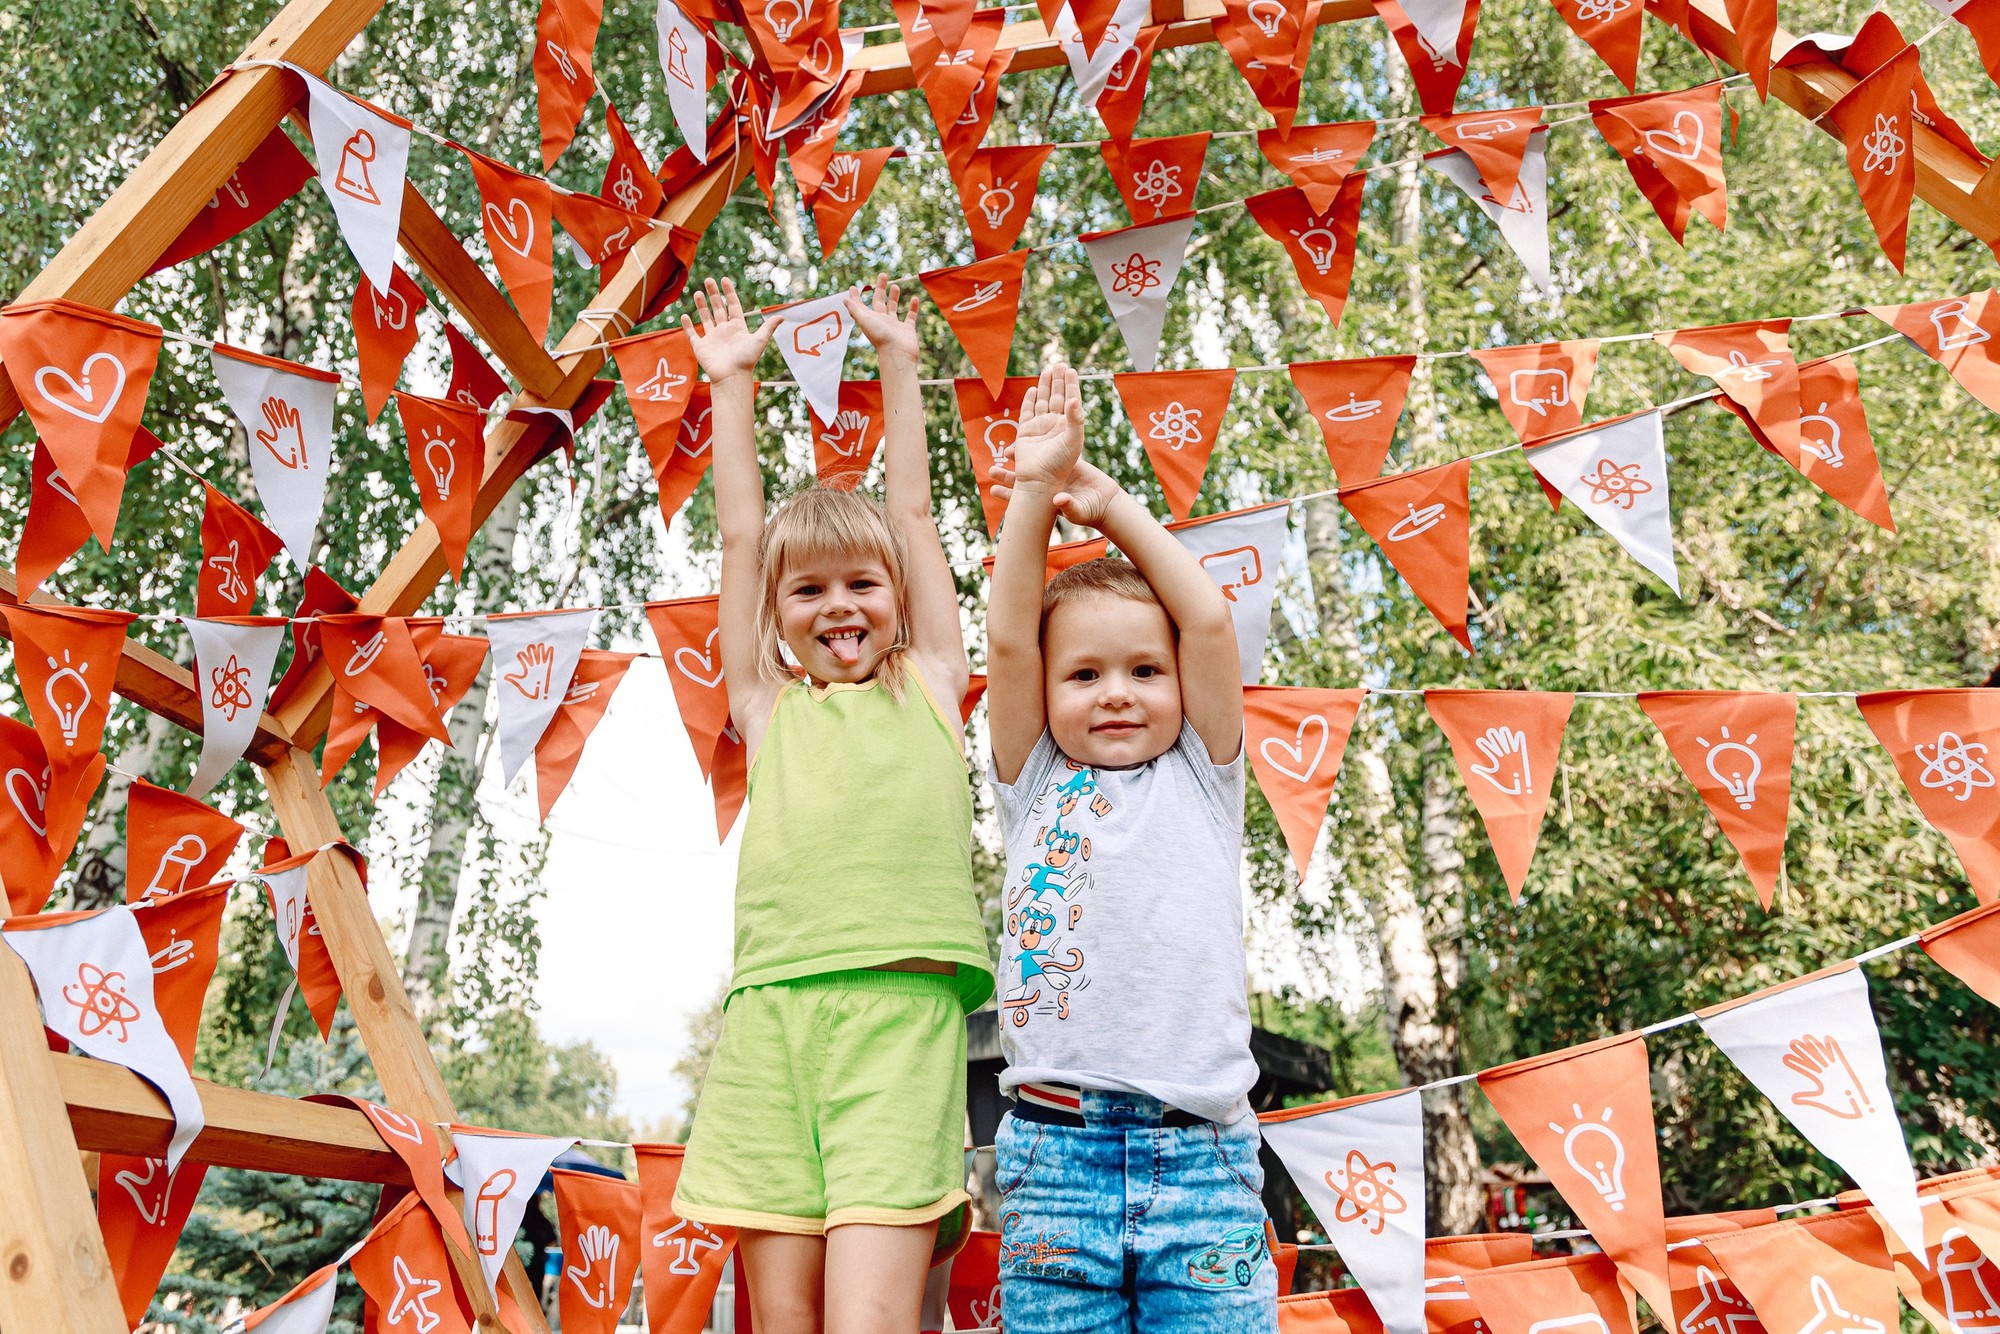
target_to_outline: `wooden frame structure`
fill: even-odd
[[[170,1110],[150,1085],[125,1069],[47,1050],[27,969],[11,951],[0,950],[0,1330],[7,1334],[118,1334],[126,1327],[78,1151],[162,1154],[173,1126]],[[264,65],[236,69],[195,104],[20,296],[23,301],[60,297],[113,309],[241,162],[293,108],[284,72]],[[435,1124],[454,1120],[453,1107],[352,861],[320,856],[309,865],[310,903],[389,1106]],[[250,1169],[407,1185],[407,1171],[360,1111],[197,1082],[208,1123],[188,1153],[193,1161]],[[549,350],[530,334],[504,297],[413,187],[406,187],[399,239],[404,250],[521,385],[513,405],[570,408],[606,361],[599,324],[580,320]],[[322,663],[273,715],[263,716],[247,757],[258,766],[280,829],[295,848],[310,848],[343,840],[310,752],[324,732],[331,701],[331,677]],[[383,0],[290,0],[242,54],[245,61],[286,61],[322,73],[382,6]],[[1918,126],[1918,194],[1989,245],[2000,240],[2000,175]],[[201,707],[191,672],[143,645],[127,642],[117,675],[116,692],[189,730],[200,731]],[[359,600],[366,614],[413,615],[444,577],[444,558],[436,528],[423,521]],[[557,447],[545,418],[534,414],[491,429],[474,515],[475,528],[534,463]],[[664,228],[654,228],[589,305],[593,312],[619,311],[625,328],[680,273]],[[749,172],[749,157],[731,146],[657,210],[658,219],[703,229]],[[1831,134],[1822,112],[1856,80],[1827,61],[1772,71],[1773,92]],[[1221,0],[1153,0],[1163,48],[1210,42]],[[856,59],[866,95],[915,85],[901,42],[865,47]],[[1055,66],[1064,59],[1039,20],[1008,24],[999,39],[1017,71]],[[1722,0],[1688,0],[1688,21],[1707,49],[1740,64]],[[450,1248],[482,1332],[502,1328],[475,1258]],[[547,1329],[522,1266],[510,1255],[505,1279],[535,1334]],[[1325,0],[1320,24],[1374,16],[1369,0]],[[10,382],[0,375],[0,422],[21,409]],[[12,576],[0,571],[0,602],[18,600]]]

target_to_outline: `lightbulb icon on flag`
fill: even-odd
[[[779,42],[789,42],[791,35],[807,18],[810,6],[797,0],[767,0],[763,10],[765,18]]]
[[[997,181],[991,185],[982,185],[979,206],[989,228],[998,230],[1015,208],[1016,198],[1011,181]]]
[[[46,660],[53,672],[44,685],[45,699],[54,710],[65,745],[74,746],[78,739],[83,712],[92,704],[93,694],[82,672],[89,670],[89,663],[71,666],[69,650],[64,649],[60,664],[53,656]]]
[[[1815,412],[1800,417],[1800,447],[1831,467],[1838,468],[1844,464],[1845,456],[1840,444],[1841,432],[1839,424],[1827,414],[1828,402],[1821,402]],[[1808,434],[1807,423],[1815,423],[1824,429],[1822,434]]]
[[[449,439],[438,429],[428,429],[423,434],[425,462],[431,473],[439,500],[449,500],[451,493],[451,486],[455,476],[455,459],[452,452],[453,441]]]
[[[1324,225],[1315,225],[1302,231],[1291,232],[1310,261],[1321,275],[1328,274],[1338,254],[1339,240],[1336,231]]]
[[[1275,39],[1288,14],[1284,5],[1277,0],[1252,0],[1247,12],[1252,22],[1266,38]]]
[[[1579,1121],[1568,1129],[1555,1122],[1549,1123],[1551,1130],[1563,1136],[1564,1158],[1604,1200],[1615,1211],[1622,1211],[1627,1193],[1622,1178],[1626,1155],[1622,1139],[1606,1124],[1612,1118],[1612,1109],[1605,1108],[1599,1120],[1586,1120],[1580,1106],[1573,1103],[1572,1110]]]
[[[1757,798],[1755,785],[1761,774],[1761,760],[1753,748],[1758,738],[1753,732],[1742,742],[1731,739],[1728,728],[1725,724],[1720,730],[1721,742],[1712,743],[1704,737],[1697,736],[1697,741],[1705,748],[1707,769],[1744,811],[1751,809]]]

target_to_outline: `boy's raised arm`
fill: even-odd
[[[1024,398],[1016,438],[1005,461],[996,460],[994,490],[1009,499],[998,542],[988,605],[988,716],[995,773],[1002,783],[1014,783],[1046,725],[1044,669],[1040,645],[1041,613],[1048,545],[1058,507],[1070,499],[1063,486],[1080,456],[1082,441],[1081,397],[1076,373],[1066,365],[1049,366]]]
[[[859,288],[851,289],[845,302],[849,314],[877,351],[884,406],[885,508],[902,541],[906,558],[907,598],[913,651],[940,706],[952,711],[966,689],[968,672],[957,592],[933,511],[926,435],[918,379],[917,297],[902,305],[900,288],[879,274],[866,301]],[[955,710],[947,721],[957,726]]]
[[[722,547],[719,599],[719,648],[732,714],[749,749],[756,749],[775,689],[758,668],[756,625],[761,590],[760,551],[765,517],[762,475],[754,439],[754,367],[782,319],[768,318],[754,331],[749,328],[732,280],[719,283],[710,278],[692,298],[701,328],[684,316],[682,322],[699,363],[711,382],[715,500]]]

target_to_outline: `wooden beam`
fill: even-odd
[[[1915,124],[1916,194],[1952,221],[1991,246],[2000,245],[2000,179],[1984,191],[1980,189],[1990,164],[1968,155],[1922,123]],[[1838,127],[1824,114],[1860,80],[1831,61],[1815,56],[1794,65],[1771,67],[1770,89],[1773,94],[1835,140],[1841,139]],[[1722,0],[1686,0],[1690,37],[1697,45],[1740,71],[1744,64],[1741,49]],[[1774,34],[1773,50],[1784,50],[1798,39],[1782,28]]]
[[[192,105],[145,158],[20,294],[21,302],[61,297],[106,309],[114,309],[231,174],[287,113],[294,96],[284,71],[263,67],[233,72]],[[383,0],[291,0],[245,50],[241,59],[285,60],[322,73],[379,10]],[[19,412],[20,401],[7,377],[0,374],[0,423]]]
[[[360,599],[361,609],[372,614],[409,615],[416,613],[445,575],[444,554],[434,525],[424,519],[404,542]],[[531,465],[553,448],[550,424],[536,414],[521,420],[504,420],[487,434],[487,456],[473,515],[475,531]],[[663,284],[677,275],[666,229],[656,228],[629,251],[626,263],[600,289],[590,309],[622,311],[627,329]],[[599,344],[621,331],[614,325],[578,319],[554,352],[563,377],[553,393],[545,397],[523,390],[511,406],[571,406],[609,357]],[[749,171],[748,155],[731,150],[717,155],[702,174],[658,210],[658,219],[697,230],[705,228]],[[300,746],[311,747],[324,732],[331,703],[331,670],[321,661],[278,711],[281,725]]]
[[[336,851],[322,854],[308,864],[308,895],[315,919],[389,1107],[432,1124],[455,1121],[457,1112],[438,1070],[353,860]],[[275,817],[294,847],[316,847],[345,839],[309,753],[295,748],[261,772]],[[446,1247],[474,1306],[481,1334],[494,1334],[502,1328],[476,1258],[462,1252],[447,1238]],[[510,1251],[503,1275],[535,1334],[548,1334],[547,1326],[519,1258]]]
[[[365,1114],[351,1107],[315,1103],[195,1080],[207,1123],[187,1152],[192,1161],[264,1172],[408,1185],[410,1176],[401,1159],[387,1146]],[[86,1151],[146,1156],[164,1155],[174,1124],[171,1109],[152,1084],[115,1064],[51,1052],[48,1057],[65,1101],[78,1147]]]
[[[1221,0],[1155,0],[1154,20],[1168,24],[1155,50],[1200,44],[1215,40],[1213,20],[1224,12]],[[867,95],[906,90],[916,86],[904,42],[895,41],[866,46],[851,60],[849,68],[866,71],[858,94]],[[1063,66],[1067,61],[1058,44],[1038,18],[1004,26],[996,48],[1014,52],[1007,73]],[[1317,18],[1321,26],[1376,16],[1370,0],[1325,0]]]
[[[12,950],[0,945],[0,1329],[13,1334],[121,1334],[127,1327],[61,1090],[49,1058],[31,978],[25,965]]]
[[[203,732],[201,706],[192,672],[145,645],[129,639],[125,643],[115,682],[116,693],[199,736]],[[260,715],[258,728],[247,754],[256,763],[268,763],[290,749],[290,737],[276,719],[267,713]],[[13,572],[0,569],[0,603],[15,604],[21,601]],[[38,592],[27,599],[31,605],[60,605],[57,600]],[[0,638],[10,638],[4,618],[0,618]]]

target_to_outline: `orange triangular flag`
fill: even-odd
[[[1597,359],[1598,340],[1585,339],[1550,343],[1482,349],[1472,353],[1493,384],[1503,413],[1523,444],[1580,430],[1585,423],[1584,407]]]
[[[989,392],[997,393],[1004,378],[1016,326],[1028,250],[1019,250],[967,265],[921,273],[920,280],[958,339]]]
[[[1384,1334],[1384,1326],[1364,1291],[1356,1287],[1279,1296],[1277,1307],[1277,1334]]]
[[[388,1211],[349,1262],[351,1272],[376,1309],[383,1328],[407,1327],[430,1334],[470,1334],[471,1327],[460,1305],[460,1292],[438,1221],[412,1192]]]
[[[1912,93],[1918,75],[1919,55],[1917,47],[1906,44],[1899,53],[1852,87],[1827,113],[1845,141],[1847,162],[1884,253],[1901,273],[1904,265],[1910,206],[1915,186],[1915,110]]]
[[[1637,703],[1660,731],[1674,757],[1740,855],[1764,908],[1769,909],[1782,871],[1787,830],[1797,704],[1796,695],[1730,691],[1640,692]]]
[[[1969,911],[1928,928],[1922,933],[1922,947],[1931,958],[1992,1004],[2000,1007],[2000,901]]]
[[[488,641],[484,637],[441,634],[442,621],[435,621],[421,628],[412,622],[412,641],[418,648],[438,719],[442,722],[473,685],[489,649]],[[374,789],[378,798],[390,782],[420,754],[428,738],[373,710],[377,723],[378,761]]]
[[[1607,1254],[1594,1253],[1470,1271],[1462,1279],[1481,1324],[1493,1334],[1636,1334],[1636,1313],[1627,1290],[1620,1283],[1621,1270]],[[1555,1324],[1550,1324],[1550,1312],[1560,1313]]]
[[[981,146],[990,128],[997,106],[1001,80],[1012,61],[1013,50],[996,47],[987,60],[984,72],[965,108],[953,122],[942,130],[940,136],[941,148],[949,167],[956,171]]]
[[[941,136],[966,110],[986,73],[1006,18],[1006,11],[997,7],[976,11],[960,43],[949,52],[938,42],[938,55],[928,69],[913,60],[913,68],[920,70],[916,77]]]
[[[1367,175],[1355,172],[1344,180],[1331,206],[1322,210],[1313,207],[1304,191],[1294,187],[1253,195],[1244,201],[1252,217],[1266,233],[1283,246],[1306,293],[1319,303],[1337,326],[1348,295],[1355,254],[1355,236]]]
[[[497,271],[524,324],[538,342],[546,338],[550,319],[553,283],[552,191],[548,181],[521,173],[464,148],[482,201],[482,226]]]
[[[1356,485],[1379,476],[1399,421],[1416,357],[1404,356],[1292,363],[1288,370],[1321,431],[1330,463],[1340,484]]]
[[[826,173],[811,202],[816,231],[819,237],[823,259],[830,258],[846,228],[873,191],[887,161],[903,155],[903,149],[878,147],[852,152],[839,152],[829,159]]]
[[[1635,90],[1643,29],[1644,9],[1642,5],[1622,5],[1595,0],[1555,0],[1555,8],[1569,28],[1595,51],[1628,90]]]
[[[563,700],[535,748],[537,794],[541,820],[545,823],[551,810],[572,777],[587,739],[601,720],[635,655],[587,648],[583,650]]]
[[[1422,125],[1449,148],[1463,151],[1472,162],[1494,200],[1513,200],[1531,134],[1544,123],[1540,106],[1422,117]]]
[[[983,260],[1008,253],[1013,247],[1033,207],[1040,173],[1053,146],[1042,144],[979,149],[952,171],[961,206],[971,234],[976,257]]]
[[[198,800],[140,779],[133,779],[127,794],[126,902],[136,904],[176,895],[214,882],[245,830],[241,824]]]
[[[1771,53],[1777,25],[1777,0],[1725,0],[1724,8],[1741,57],[1740,66],[1749,76],[1761,101],[1768,98]]]
[[[29,506],[18,546],[15,572],[18,594],[26,596],[84,545],[91,535],[90,524],[57,469],[46,445],[37,439],[31,469]],[[128,472],[163,447],[162,442],[143,425],[135,432],[127,459]]]
[[[1688,372],[1712,379],[1726,396],[1747,410],[1782,456],[1796,458],[1800,428],[1799,375],[1788,340],[1789,319],[1775,319],[1669,331],[1653,335]]]
[[[136,617],[128,612],[46,605],[13,604],[2,607],[14,645],[14,664],[19,687],[47,756],[50,773],[44,804],[49,827],[67,826],[97,788],[95,759],[100,750],[128,626]]]
[[[1849,1334],[1896,1329],[1900,1318],[1897,1287],[1881,1225],[1870,1210],[1848,1210],[1711,1235],[1706,1239],[1709,1249],[1753,1307],[1760,1322],[1769,1330],[1817,1334]]]
[[[509,392],[508,385],[474,343],[447,320],[444,327],[450,355],[450,374],[445,398],[471,407],[487,409]]]
[[[128,876],[128,902],[135,904],[133,916],[145,940],[149,956],[157,961],[154,977],[155,1009],[186,1064],[192,1066],[206,993],[218,963],[221,920],[231,886],[225,882],[143,902],[133,894]]]
[[[953,381],[958,409],[965,429],[976,489],[989,536],[997,538],[1006,506],[1006,500],[993,494],[991,488],[991,472],[997,453],[1011,447],[1018,427],[1018,416],[1026,391],[1037,383],[1036,376],[1006,377],[997,391],[978,379],[960,379]]]
[[[673,1207],[686,1146],[641,1144],[633,1146],[642,1205],[640,1253],[650,1334],[697,1334],[704,1329],[713,1298],[737,1240],[733,1227],[711,1227],[680,1216]]]
[[[1987,904],[2000,898],[2000,787],[1995,784],[2000,768],[2000,689],[1883,691],[1859,696],[1856,701],[1865,721],[1887,751],[1924,817],[1950,840],[1980,901]]]
[[[1296,115],[1305,71],[1319,19],[1319,0],[1291,0],[1275,4],[1269,0],[1224,0],[1222,14],[1213,19],[1213,32],[1262,107],[1272,115],[1280,132],[1290,132]]]
[[[1044,584],[1063,571],[1089,560],[1101,558],[1107,554],[1109,547],[1107,538],[1100,537],[1075,540],[1050,546],[1045,553]],[[995,558],[989,555],[981,561],[983,572],[990,578],[994,570]]]
[[[1469,458],[1442,465],[1367,482],[1339,491],[1341,502],[1368,533],[1424,604],[1468,653],[1472,651],[1466,619],[1469,583]]]
[[[638,1183],[593,1172],[559,1169],[551,1172],[558,1217],[560,1249],[565,1262],[559,1307],[562,1334],[616,1334],[636,1277],[641,1253],[641,1197]]]
[[[1135,224],[1191,214],[1211,133],[1204,132],[1177,136],[1126,140],[1106,139],[1100,146],[1101,154]]]
[[[1702,1239],[1717,1234],[1776,1222],[1776,1209],[1765,1209],[1669,1217],[1665,1221],[1674,1322],[1662,1317],[1662,1322],[1687,1334],[1768,1334],[1740,1290],[1731,1282]]]
[[[80,777],[67,781],[59,793],[41,739],[33,727],[0,714],[0,777],[4,777],[4,802],[0,802],[0,883],[4,883],[8,911],[17,916],[41,912],[80,834],[107,762],[100,753],[84,766]]]
[[[449,737],[437,715],[421,659],[404,618],[355,614],[322,615],[317,622],[323,651],[331,667],[336,683],[362,702],[422,735],[449,744]]]
[[[726,725],[716,748],[709,777],[712,799],[716,814],[718,843],[725,842],[747,797],[747,749],[733,727]]]
[[[1478,1083],[1505,1122],[1626,1279],[1664,1320],[1671,1309],[1663,1206],[1645,1041],[1634,1032],[1481,1072]]]
[[[961,719],[962,723],[968,721],[987,689],[988,677],[986,673],[969,673],[967,687],[961,698],[960,705]]]
[[[545,170],[552,168],[569,143],[596,86],[592,66],[593,50],[602,8],[601,0],[586,4],[565,3],[561,0],[543,0],[537,15],[531,64],[536,83],[539,134]]]
[[[1198,494],[1227,409],[1236,374],[1233,369],[1119,373],[1112,380],[1157,477],[1170,510],[1175,519],[1186,520]]]
[[[102,547],[111,548],[134,435],[139,426],[163,337],[159,327],[64,299],[19,303],[0,309],[0,357],[25,409]]]
[[[1129,138],[1134,132],[1142,113],[1149,82],[1152,59],[1159,40],[1167,24],[1148,23],[1143,27],[1134,43],[1114,63],[1095,105],[1100,120],[1112,138]]]
[[[1992,288],[1928,302],[1891,306],[1869,306],[1867,311],[1913,341],[1920,349],[1944,366],[1961,387],[1992,411],[2000,412],[2000,363],[1994,359],[2000,347],[1994,340],[2000,333],[2000,299]]]
[[[788,161],[801,199],[809,204],[822,186],[841,130],[847,120],[853,99],[860,86],[862,71],[853,70],[846,73],[832,92],[823,98],[809,115],[797,122],[785,136]]]
[[[657,477],[663,468],[663,456],[670,454],[678,438],[680,424],[698,384],[699,369],[688,334],[680,328],[614,340],[608,346],[618,366],[623,389]]]
[[[387,403],[406,359],[420,338],[416,316],[427,304],[427,298],[415,282],[399,267],[394,269],[389,294],[378,293],[364,276],[360,275],[350,314],[357,347],[358,370],[367,422],[373,423]]]
[[[712,779],[718,742],[729,722],[729,704],[719,645],[719,600],[715,595],[649,603],[644,610],[663,658],[682,721],[705,779]]]
[[[202,562],[197,581],[197,616],[203,619],[252,614],[256,600],[256,583],[284,545],[281,538],[241,506],[204,481],[205,504],[201,526]]]
[[[1378,130],[1374,120],[1294,127],[1288,136],[1272,128],[1258,132],[1259,147],[1266,159],[1304,192],[1310,209],[1323,213],[1331,207],[1345,178],[1359,166]]]
[[[1716,81],[1690,89],[1592,101],[1589,105],[1594,122],[1607,142],[1620,154],[1636,184],[1677,242],[1683,242],[1688,218],[1697,209],[1720,230],[1727,222],[1727,196],[1721,155],[1723,83]]]
[[[1743,422],[1758,442],[1844,506],[1890,532],[1895,528],[1859,390],[1858,375],[1850,355],[1842,353],[1798,365],[1801,408],[1797,447],[1788,453],[1769,437],[1743,407],[1726,397],[1719,402]]]
[[[1518,903],[1550,799],[1563,736],[1575,697],[1565,692],[1426,690],[1426,708],[1447,738],[1466,789],[1480,815],[1513,900]]]
[[[474,508],[485,461],[484,431],[485,419],[482,410],[449,400],[420,397],[398,391],[396,397],[414,483],[423,512],[437,530],[446,561],[455,579],[460,578],[473,529]]]
[[[662,449],[655,455],[653,446],[647,446],[652,460],[663,524],[670,526],[674,517],[691,496],[712,464],[712,391],[707,381],[701,381],[692,386],[686,411],[681,418],[670,450]]]
[[[1244,688],[1245,749],[1260,786],[1283,831],[1299,880],[1303,881],[1365,690],[1248,686]]]
[[[1422,37],[1398,0],[1372,0],[1377,14],[1385,22],[1405,61],[1417,89],[1420,105],[1426,114],[1449,115],[1466,72],[1478,22],[1480,0],[1466,0],[1456,44],[1450,51],[1436,50]]]
[[[817,481],[823,486],[850,491],[861,482],[882,440],[885,426],[883,391],[880,380],[843,381],[840,386],[835,417],[831,423],[824,422],[813,412],[813,443]]]

